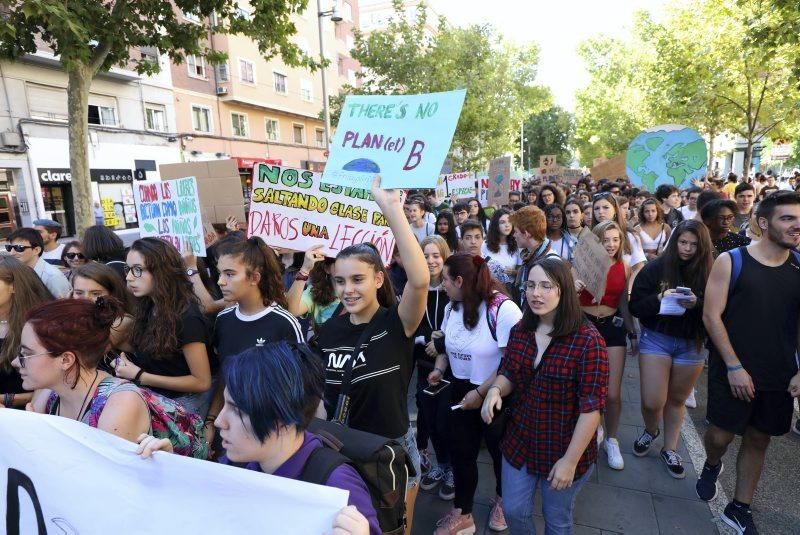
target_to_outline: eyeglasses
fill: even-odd
[[[735,217],[734,215],[718,215],[716,220],[724,222],[733,221]]]
[[[52,352],[45,352],[37,354],[25,355],[21,351],[17,354],[17,358],[20,362],[20,367],[24,369],[26,368],[26,360],[30,358],[52,354]]]
[[[35,247],[29,245],[27,246],[19,244],[5,244],[5,248],[7,252],[11,252],[13,250],[19,253],[23,252],[27,249],[32,249]]]
[[[133,266],[124,265],[123,270],[126,277],[131,272],[135,278],[140,278],[147,269],[139,265]]]
[[[86,258],[82,253],[66,253],[65,257],[70,260],[74,260],[76,258],[83,260]]]
[[[542,293],[549,293],[553,291],[558,288],[554,283],[547,281],[538,282],[534,281],[525,281],[525,291],[535,291],[537,287],[539,288]]]

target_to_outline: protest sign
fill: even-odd
[[[466,90],[416,95],[346,96],[323,176],[324,183],[369,189],[374,175],[381,174],[383,188],[434,188],[448,152],[466,94]]]
[[[444,174],[439,176],[436,192],[437,198],[440,202],[447,198],[451,197],[456,199],[463,198],[474,198],[476,193],[474,173],[470,172],[463,172],[459,173]]]
[[[502,204],[506,202],[510,188],[511,168],[511,156],[497,158],[489,161],[488,170],[489,183],[488,184],[488,202],[492,204]]]
[[[562,167],[560,175],[561,182],[568,184],[576,184],[583,178],[583,173],[581,169],[570,168]]]
[[[697,131],[682,125],[669,124],[656,126],[643,131],[631,142],[626,153],[625,163],[627,175],[633,185],[646,188],[649,192],[654,192],[657,186],[664,184],[682,188],[692,184],[692,180],[704,179],[708,165],[708,150],[704,139]]]
[[[173,244],[182,253],[190,252],[195,255],[204,257],[206,255],[203,226],[195,176],[159,182],[139,182],[134,185],[134,195],[136,208],[139,214],[140,226],[140,236],[145,237],[158,237]]]
[[[390,262],[395,240],[386,220],[368,189],[364,189],[324,183],[319,173],[275,165],[257,164],[253,170],[253,186],[248,225],[248,236],[261,236],[269,246],[304,251],[315,245],[323,245],[322,253],[334,258],[346,246],[369,242],[373,243],[386,264]]]
[[[252,533],[299,534],[328,533],[338,511],[347,504],[348,491],[306,483],[236,467],[159,452],[149,459],[141,459],[135,452],[135,444],[71,419],[8,409],[0,411],[0,435],[4,438],[0,452],[0,487],[7,492],[0,501],[0,511],[8,533],[62,533],[68,535],[159,532],[168,533]]]
[[[117,227],[121,222],[116,213],[114,199],[105,197],[101,199],[101,205],[103,212],[103,225],[113,228]]]
[[[576,245],[573,256],[573,266],[577,273],[577,278],[584,282],[587,291],[599,301],[605,293],[607,275],[612,263],[611,259],[597,236],[590,232],[585,232]]]
[[[162,180],[168,180],[191,176],[196,177],[198,195],[201,213],[212,223],[225,223],[229,216],[235,217],[240,222],[246,221],[244,208],[246,203],[242,193],[242,184],[238,166],[250,168],[256,163],[249,158],[232,159],[166,164],[159,166],[159,171]]]
[[[507,203],[508,195],[501,201],[489,201],[489,185],[490,179],[486,176],[482,176],[477,179],[478,189],[478,199],[484,207],[496,204],[500,206]],[[522,178],[511,178],[509,181],[509,191],[520,191],[522,184]]]
[[[551,167],[555,167],[557,164],[557,155],[541,155],[540,158],[539,167],[544,168]]]

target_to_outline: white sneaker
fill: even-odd
[[[597,445],[600,446],[602,445],[604,438],[604,431],[602,425],[599,425],[597,429]]]
[[[610,438],[604,441],[604,447],[607,453],[608,463],[609,467],[615,470],[624,470],[624,462],[617,439],[613,438]]]
[[[689,395],[685,402],[685,406],[689,408],[693,409],[697,407],[697,404],[695,394],[695,390],[693,389],[691,393]]]

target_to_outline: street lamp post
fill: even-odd
[[[330,17],[332,22],[336,23],[342,20],[335,5],[332,9],[326,11],[322,11],[321,0],[317,0],[320,59],[321,63],[325,63],[323,28],[323,17]],[[326,76],[326,68],[323,64],[321,68],[322,97],[323,101],[325,146],[326,151],[329,151],[330,135],[330,115]]]

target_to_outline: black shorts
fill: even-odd
[[[618,327],[613,324],[613,318],[616,316],[622,317],[617,313],[601,318],[585,313],[586,317],[593,323],[602,337],[604,338],[607,348],[614,347],[627,347],[627,332],[624,324]]]
[[[780,436],[790,432],[793,413],[793,399],[787,391],[756,391],[755,397],[751,402],[743,401],[734,397],[727,381],[709,378],[708,385],[707,420],[712,424],[724,430],[739,435],[743,435],[747,427],[751,427],[770,436]]]

